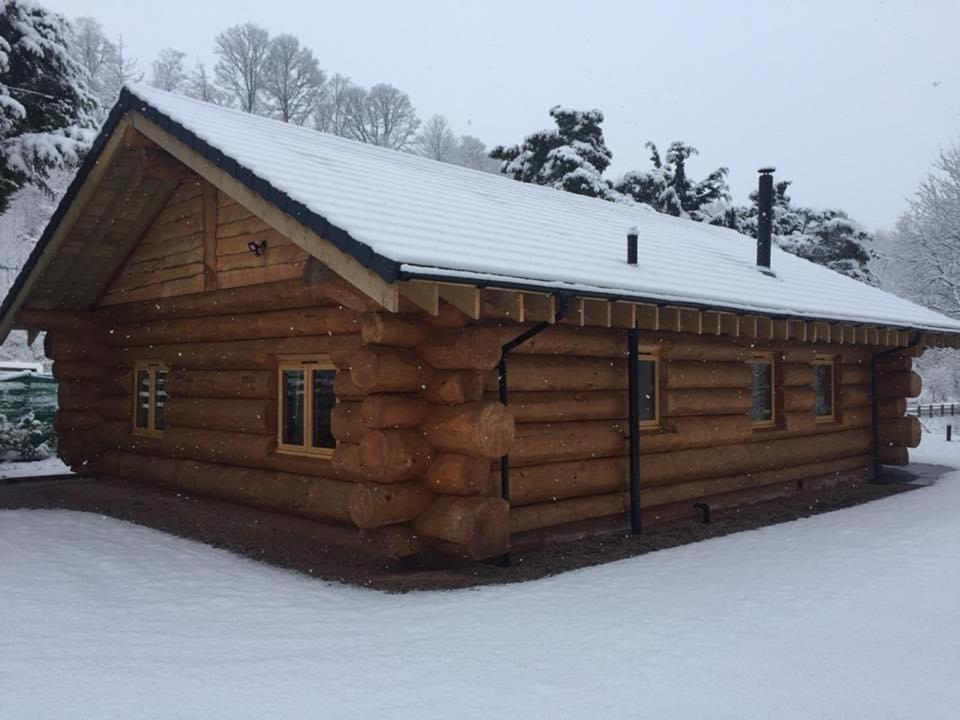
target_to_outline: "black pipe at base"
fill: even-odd
[[[558,303],[554,323],[542,321],[522,333],[502,346],[501,357],[498,365],[499,385],[498,390],[499,400],[503,405],[508,406],[508,385],[507,381],[508,363],[508,355],[511,350],[542,332],[566,316],[569,298],[562,295],[558,297]],[[500,458],[501,480],[501,497],[509,503],[510,499],[510,473],[509,452]],[[498,558],[497,564],[503,567],[511,565],[511,555],[509,551]]]
[[[640,454],[639,431],[639,411],[640,403],[638,375],[639,370],[638,351],[638,331],[630,330],[627,335],[628,347],[628,394],[629,410],[628,414],[629,436],[629,468],[630,512],[631,534],[641,534],[642,528],[640,493]]]

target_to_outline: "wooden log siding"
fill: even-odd
[[[675,506],[703,498],[710,502],[750,501],[795,491],[804,479],[836,477],[860,481],[869,467],[870,433],[869,350],[860,346],[754,340],[748,343],[733,339],[662,332],[640,334],[640,344],[661,348],[661,428],[641,435],[643,506],[655,515],[661,507],[676,515]],[[516,422],[516,438],[511,448],[511,531],[515,533],[554,525],[627,512],[626,344],[623,332],[565,325],[551,327],[510,354],[509,402]],[[777,354],[777,384],[781,389],[780,426],[757,432],[750,421],[749,369],[744,362],[751,353],[768,349]],[[817,423],[812,411],[814,402],[812,361],[824,355],[835,359],[838,404],[846,406],[831,424]],[[485,397],[493,399],[498,385],[496,371],[485,375]],[[502,340],[516,336],[518,326],[497,328]],[[499,471],[495,464],[489,483],[499,488]]]
[[[238,204],[194,179],[181,184],[93,313],[58,319],[51,350],[61,387],[62,453],[76,466],[89,462],[102,471],[360,527],[371,545],[397,556],[428,546],[473,557],[488,557],[507,550],[509,534],[626,512],[627,397],[625,317],[644,319],[643,309],[580,303],[581,313],[615,327],[581,327],[578,322],[556,324],[512,351],[508,409],[498,403],[496,366],[502,344],[533,325],[508,312],[498,322],[473,322],[463,310],[441,301],[432,316],[417,309],[437,300],[407,288],[401,315],[372,310],[371,302]],[[656,323],[641,322],[639,343],[660,348],[660,427],[641,434],[644,518],[682,517],[696,498],[721,506],[795,492],[800,485],[860,480],[869,469],[871,403],[868,348],[801,322],[802,338],[762,318],[753,318],[754,334],[721,337],[727,316],[703,317],[675,309],[654,309]],[[339,444],[330,459],[276,453],[278,356],[328,354],[336,367],[332,431]],[[880,434],[885,461],[906,462],[907,448],[917,442],[915,419],[903,418],[904,397],[920,390],[909,357],[893,356],[881,362],[879,414],[890,421]],[[143,438],[131,434],[132,366],[144,358],[168,364],[167,428],[161,437]],[[775,353],[780,417],[778,427],[756,431],[748,415],[750,373],[745,361],[757,351]],[[812,361],[824,356],[834,359],[838,414],[833,423],[815,422]],[[509,450],[512,470],[512,508],[501,499],[497,458]],[[550,320],[549,303],[521,302],[524,318]],[[259,259],[246,247],[250,241],[268,243]]]

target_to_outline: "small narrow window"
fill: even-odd
[[[832,359],[815,361],[813,365],[814,373],[814,383],[815,397],[814,412],[819,422],[827,422],[835,419],[835,382],[834,363]]]
[[[645,352],[641,351],[638,355],[637,381],[639,388],[639,421],[641,427],[652,428],[659,426],[659,369],[658,356],[653,352]]]
[[[336,370],[326,358],[285,359],[280,365],[279,380],[280,421],[278,431],[279,448],[284,451],[325,455],[329,455],[337,445],[331,431],[331,414],[335,401],[333,382]]]
[[[165,429],[166,379],[168,369],[161,362],[138,362],[135,368],[134,387],[135,404],[134,409],[134,430],[139,434],[158,434]]]
[[[775,425],[774,362],[772,356],[763,355],[751,358],[748,363],[751,369],[751,418],[755,426],[762,427],[769,427]]]

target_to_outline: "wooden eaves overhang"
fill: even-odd
[[[907,328],[838,321],[744,313],[731,309],[685,306],[637,300],[625,300],[600,297],[572,297],[566,318],[561,323],[589,326],[736,337],[759,340],[907,347],[923,334],[925,347],[960,348],[960,334]],[[493,288],[429,280],[404,280],[399,288],[403,298],[431,314],[437,314],[441,299],[475,320],[512,320],[518,322],[555,322],[558,294],[507,288]]]
[[[0,341],[15,327],[31,327],[17,317],[22,307],[34,310],[85,310],[92,306],[174,190],[180,163],[246,207],[383,308],[393,312],[419,309],[437,315],[442,299],[474,320],[555,321],[558,296],[565,295],[571,302],[564,322],[587,326],[718,335],[755,339],[905,347],[921,339],[925,347],[960,347],[960,333],[922,331],[910,328],[774,315],[748,314],[731,308],[668,304],[649,299],[618,296],[584,296],[559,290],[508,284],[494,288],[403,272],[400,263],[382,255],[239,164],[189,130],[124,89],[76,177],[0,308]]]

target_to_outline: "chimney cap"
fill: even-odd
[[[776,168],[772,166],[765,166],[758,169],[758,173],[763,174],[771,174],[775,172]]]

